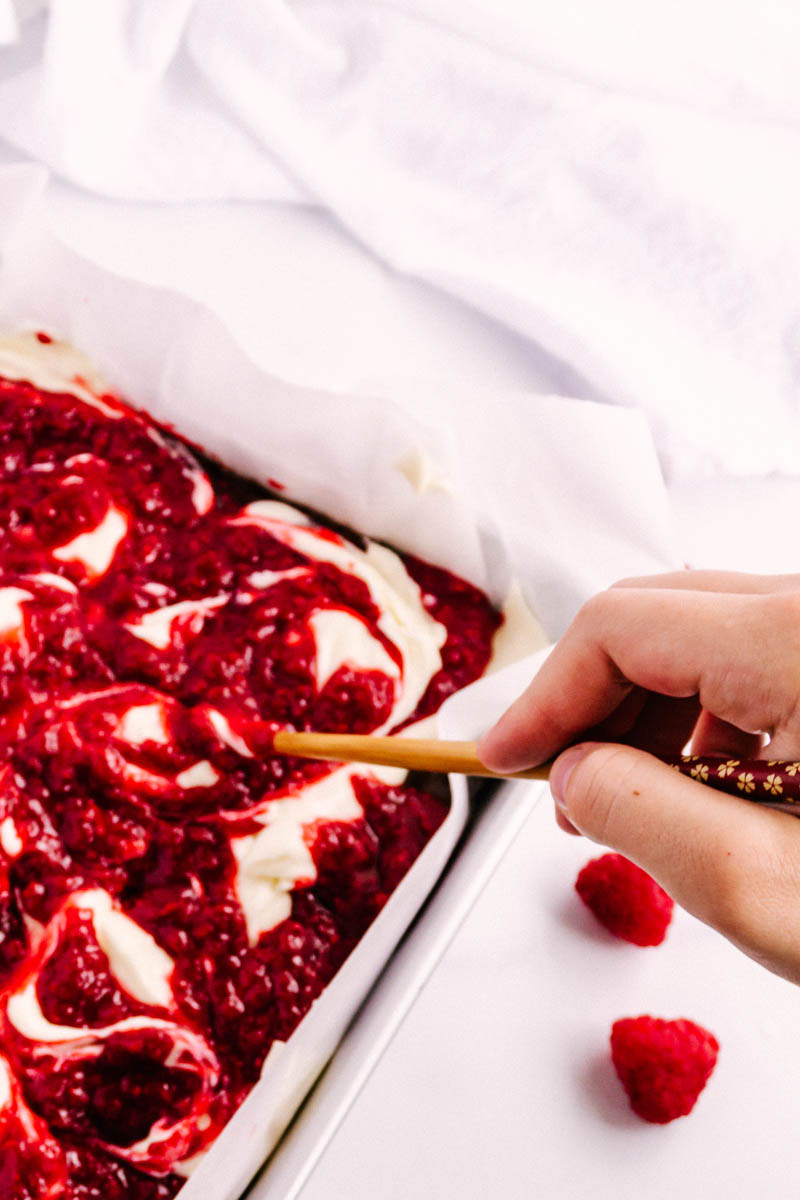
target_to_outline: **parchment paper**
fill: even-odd
[[[550,635],[556,635],[586,596],[623,575],[658,570],[674,564],[668,502],[646,423],[639,413],[564,398],[523,395],[478,396],[465,389],[447,395],[406,390],[389,400],[308,389],[287,383],[257,368],[214,314],[188,297],[116,276],[80,256],[48,232],[40,197],[47,176],[36,166],[0,167],[0,330],[36,327],[68,340],[84,352],[126,398],[164,420],[246,475],[282,483],[287,497],[301,500],[368,534],[447,566],[503,600],[512,573]]]

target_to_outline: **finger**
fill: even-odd
[[[699,700],[694,696],[683,699],[675,699],[648,692],[646,702],[637,719],[625,737],[616,739],[606,738],[597,740],[619,740],[658,756],[681,753],[692,735],[701,712]]]
[[[687,569],[668,573],[626,578],[614,584],[613,588],[656,588],[705,591],[737,594],[768,594],[800,591],[800,574],[763,575],[714,570],[697,570]]]
[[[640,688],[633,688],[611,714],[592,728],[581,733],[581,740],[622,742],[638,747],[656,755],[679,754],[692,735],[701,710],[697,697],[678,699],[658,695]]]
[[[769,760],[782,761],[796,761],[800,759],[800,739],[792,721],[792,727],[784,728],[780,726],[773,730],[771,737],[755,756]],[[797,700],[800,704],[800,695]]]
[[[681,906],[724,934],[753,957],[790,978],[800,978],[800,821],[783,813],[772,812],[689,780],[650,756],[630,747],[586,742],[564,752],[551,771],[551,789],[565,819],[585,835],[624,854],[650,873]]]
[[[656,755],[680,753],[691,737],[701,710],[697,697],[678,699],[663,696],[638,688],[633,688],[614,711],[606,718],[593,727],[581,733],[581,740],[620,742],[638,747]]]
[[[617,741],[628,741],[630,733],[636,726],[653,694],[642,688],[630,687],[617,707],[580,740]]]
[[[763,739],[760,735],[746,733],[729,723],[704,710],[700,715],[692,737],[691,752],[697,755],[728,755],[743,759],[760,757]]]
[[[601,593],[584,607],[525,692],[479,742],[479,752],[485,764],[496,771],[515,771],[542,761],[612,714],[634,685],[678,699],[698,695],[703,707],[748,732],[777,727],[794,713],[800,673],[800,596],[761,596],[621,588]]]

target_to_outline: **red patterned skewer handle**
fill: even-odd
[[[755,759],[742,760],[725,756],[690,756],[666,756],[664,761],[685,775],[715,789],[784,811],[794,812],[800,817],[800,762]]]

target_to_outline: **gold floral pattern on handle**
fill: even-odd
[[[776,760],[740,760],[719,756],[671,756],[664,761],[687,777],[726,793],[742,796],[753,802],[784,808],[797,807],[797,815],[800,816],[800,762]]]
[[[740,766],[740,760],[729,760],[719,765],[717,773],[720,778],[725,778],[733,773],[735,769]]]

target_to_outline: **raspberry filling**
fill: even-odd
[[[392,772],[284,758],[269,750],[269,729],[392,731],[434,712],[448,695],[483,674],[500,619],[482,592],[443,570],[359,538],[289,506],[190,449],[180,438],[75,375],[56,388],[23,379],[0,377],[0,1194],[18,1200],[168,1200],[253,1086],[272,1045],[289,1037],[446,816],[447,797]]]

